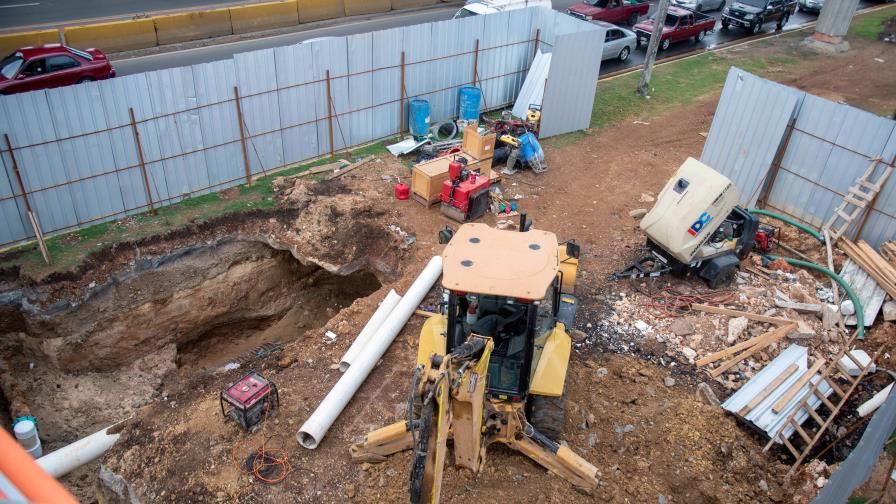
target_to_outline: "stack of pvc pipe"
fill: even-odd
[[[348,370],[352,363],[356,360],[358,356],[383,323],[390,315],[401,298],[393,289],[388,294],[342,358],[339,364],[340,371],[344,372]]]
[[[388,314],[382,316],[383,320],[375,331],[371,330],[369,338],[351,362],[342,362],[347,364],[347,370],[310,417],[302,426],[296,436],[299,443],[310,450],[316,448],[332,424],[349,402],[376,364],[383,356],[441,274],[442,268],[441,256],[435,256],[430,261],[405,294]],[[377,316],[391,296],[391,292],[372,318]]]

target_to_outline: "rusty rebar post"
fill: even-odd
[[[473,73],[472,86],[476,86],[478,79],[478,69],[479,49],[480,43],[479,39],[476,39],[475,44],[474,54]]]
[[[539,49],[540,41],[540,29],[537,29],[536,32],[535,37],[535,41],[533,55],[533,59],[537,54]]]
[[[135,145],[139,163],[144,183],[147,200],[150,210],[150,215],[156,215],[156,213],[149,183],[147,170],[143,153],[142,146],[133,108],[129,108],[129,112],[131,123],[132,132],[134,137]]]
[[[400,74],[400,125],[398,134],[399,138],[403,133],[405,125],[404,119],[405,117],[405,88],[404,84],[405,80],[405,52],[402,50],[400,64],[401,69]]]
[[[327,94],[328,116],[328,124],[330,148],[330,152],[331,160],[335,158],[334,134],[333,123],[333,113],[330,71],[326,70],[326,88]]]
[[[251,167],[249,159],[247,145],[246,141],[245,126],[244,120],[241,107],[241,99],[237,86],[234,86],[234,92],[237,115],[239,126],[240,137],[242,153],[244,163],[244,167],[247,185],[251,185],[252,181],[251,176]]]

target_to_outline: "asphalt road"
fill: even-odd
[[[221,4],[230,5],[242,3],[253,3],[261,0],[238,1],[214,0],[0,0],[0,29],[58,24],[90,19],[128,17],[143,13],[179,9],[187,9]]]

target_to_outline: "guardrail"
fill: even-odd
[[[281,0],[269,2],[154,16],[147,18],[96,23],[14,33],[0,34],[0,53],[5,54],[22,47],[56,43],[63,43],[82,48],[96,47],[108,53],[148,48],[163,45],[237,34],[241,34],[295,26],[305,23],[358,15],[365,15],[437,5],[440,0]]]

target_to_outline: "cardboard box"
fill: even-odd
[[[496,139],[495,133],[480,134],[477,125],[469,125],[464,129],[463,142],[462,148],[464,152],[469,154],[476,159],[484,159],[493,157]]]
[[[490,167],[491,163],[491,157],[484,159],[477,159],[465,153],[461,153],[418,163],[413,169],[411,188],[414,198],[428,207],[439,202],[442,189],[443,182],[449,178],[448,165],[456,156],[467,159],[467,170],[478,171],[482,174],[492,176]]]

